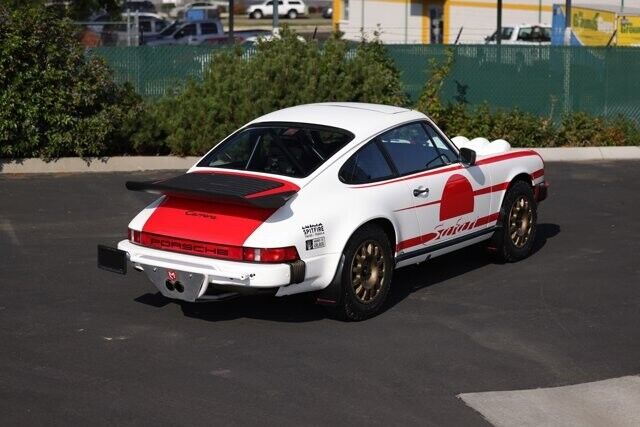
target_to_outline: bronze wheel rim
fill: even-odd
[[[533,225],[533,210],[530,202],[525,196],[519,196],[511,207],[509,218],[509,234],[513,244],[518,248],[524,247],[530,239]]]
[[[367,304],[373,302],[380,293],[385,283],[385,264],[382,247],[376,241],[368,240],[361,244],[356,251],[352,262],[351,275],[351,282],[354,293],[359,302]]]

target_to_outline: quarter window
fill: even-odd
[[[356,152],[343,166],[340,171],[339,176],[340,180],[348,184],[361,184],[391,178],[394,174],[392,170],[380,149],[376,141],[372,141]]]

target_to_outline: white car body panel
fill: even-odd
[[[469,167],[456,163],[378,182],[354,185],[342,183],[338,177],[340,169],[351,156],[374,137],[400,125],[418,121],[425,122],[438,129],[425,115],[404,108],[354,103],[327,103],[298,106],[274,112],[250,122],[246,126],[264,122],[305,123],[329,126],[349,130],[355,138],[304,179],[256,172],[245,172],[248,176],[280,179],[300,188],[297,193],[258,226],[242,243],[243,248],[274,248],[295,246],[305,266],[304,280],[290,284],[291,274],[288,264],[265,264],[230,261],[159,250],[123,241],[117,247],[129,254],[130,261],[142,269],[156,267],[203,274],[205,283],[196,294],[201,298],[209,282],[251,288],[275,288],[278,296],[322,290],[332,282],[345,247],[351,235],[362,225],[372,220],[385,221],[393,227],[397,268],[423,261],[490,238],[506,191],[513,179],[520,175],[533,185],[544,183],[543,163],[540,156],[529,150],[512,150],[506,141],[469,140],[463,137],[454,138],[452,148],[473,147],[477,150],[476,164]],[[131,230],[142,231],[163,201],[162,197],[138,213],[128,226]],[[225,173],[229,170],[196,166],[187,172]],[[320,238],[324,246],[307,249],[308,241]],[[470,193],[472,209],[457,215],[459,208],[469,201]],[[413,189],[429,189],[428,195],[414,196]],[[166,295],[172,297],[176,295],[157,286]],[[447,193],[455,186],[457,193]]]

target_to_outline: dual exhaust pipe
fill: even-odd
[[[180,281],[172,282],[166,279],[165,286],[169,291],[176,291],[179,293],[183,293],[184,291],[184,285],[179,282]]]

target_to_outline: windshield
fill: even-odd
[[[212,167],[268,173],[300,178],[308,176],[340,149],[353,139],[354,135],[347,131],[336,128],[313,125],[293,123],[264,123],[241,130],[219,145],[197,165],[201,167]]]
[[[172,33],[175,32],[178,22],[176,21],[170,24],[170,25],[160,32],[161,37],[162,36],[174,34]]]
[[[514,28],[512,27],[503,27],[502,29],[501,40],[509,40],[511,37],[513,33]],[[489,37],[488,41],[495,41],[496,39],[497,31],[496,31]]]

